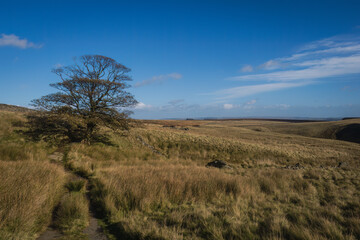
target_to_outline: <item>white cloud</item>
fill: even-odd
[[[232,104],[225,104],[223,105],[224,109],[226,109],[228,110],[234,108],[234,105]]]
[[[143,103],[144,102],[139,102],[132,110],[144,112],[145,110],[146,112],[159,111],[166,112],[187,111],[195,108],[199,106],[198,105],[190,104],[185,103],[185,100],[181,99],[175,99],[177,100],[172,100],[167,103],[168,104],[157,106],[155,106]]]
[[[234,77],[231,79],[238,80],[253,80],[276,81],[285,81],[304,80],[315,79],[345,75],[349,74],[360,73],[360,52],[359,55],[354,55],[342,57],[336,57],[305,61],[301,62],[293,63],[293,67],[306,67],[304,68],[295,70],[291,70],[277,71],[269,73],[261,74],[256,74]]]
[[[227,110],[234,109],[252,109],[256,106],[254,106],[257,101],[257,100],[254,99],[249,101],[242,104],[228,104],[230,103],[223,104],[223,108]]]
[[[235,87],[221,90],[215,92],[212,94],[220,96],[216,99],[226,99],[239,98],[260,93],[273,91],[290,88],[299,87],[319,82],[323,79],[337,77],[345,77],[351,74],[360,74],[360,36],[348,36],[344,37],[334,37],[314,42],[307,45],[299,51],[288,57],[278,58],[270,60],[259,67],[271,72],[256,74],[247,74],[229,78],[233,80],[244,81],[258,81],[263,83]]]
[[[338,35],[340,36],[335,36],[312,42],[303,46],[304,47],[300,48],[298,52],[310,52],[316,50],[314,51],[321,49],[327,49],[339,47],[344,46],[355,45],[359,43],[360,37],[356,35]]]
[[[257,101],[258,100],[254,99],[252,100],[251,100],[245,103],[245,105],[254,105]]]
[[[177,80],[182,78],[182,75],[179,73],[171,73],[169,74],[154,76],[150,79],[139,82],[134,84],[134,87],[139,87],[151,84],[160,83],[161,83],[168,80],[173,79],[173,80]]]
[[[290,105],[286,104],[277,104],[273,105],[270,105],[264,106],[264,108],[269,109],[285,109],[283,110],[290,108]]]
[[[59,63],[58,63],[54,65],[54,68],[57,69],[63,67],[63,65]]]
[[[252,72],[253,71],[253,67],[250,65],[246,65],[241,68],[241,72]]]
[[[325,78],[360,73],[360,36],[336,36],[307,44],[297,52],[290,56],[280,58],[272,59],[259,66],[262,69],[272,71],[268,73],[256,74],[250,74],[233,77],[232,80],[252,80],[275,81],[300,81],[304,80]]]
[[[350,43],[343,43],[343,45],[335,44],[331,47],[326,49],[311,51],[306,51],[299,53],[294,54],[289,57],[279,58],[279,61],[285,62],[289,62],[303,59],[307,57],[308,58],[312,58],[321,57],[325,55],[335,54],[339,54],[358,53],[360,50],[360,43],[352,42]],[[323,46],[318,46],[321,47]]]
[[[218,95],[217,99],[231,99],[244,97],[260,93],[266,92],[275,91],[283,89],[298,87],[307,85],[311,83],[312,82],[293,82],[289,83],[287,82],[284,82],[280,83],[273,83],[263,84],[244,86],[230,88],[217,91],[211,94],[214,95]]]
[[[268,70],[272,70],[277,69],[281,67],[281,63],[276,60],[270,60],[261,65],[258,67]]]
[[[41,44],[37,44],[30,42],[26,39],[21,39],[17,36],[13,34],[8,35],[4,34],[1,34],[0,41],[0,47],[3,47],[8,46],[17,47],[22,49],[31,48],[41,48],[42,46]]]
[[[137,102],[139,103],[135,106],[135,109],[140,110],[142,110],[152,108],[152,106],[150,105],[145,104],[141,102]]]
[[[178,118],[195,118],[212,117],[241,118],[247,117],[268,118],[297,118],[299,117],[303,119],[310,118],[324,118],[335,117],[340,118],[360,115],[360,104],[346,105],[331,105],[309,106],[294,106],[282,103],[284,104],[258,105],[249,105],[253,107],[248,108],[243,105],[234,105],[234,108],[230,109],[224,109],[224,104],[206,105],[190,105],[185,109],[176,109],[178,108],[164,110],[162,107],[155,107],[146,111],[135,110],[135,118],[142,119],[155,119]]]
[[[251,100],[245,103],[243,107],[245,109],[253,109],[254,108],[254,104],[258,101],[254,99],[252,100]]]

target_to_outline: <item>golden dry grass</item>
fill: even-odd
[[[231,121],[221,122],[204,122],[198,127],[190,127],[190,131],[185,131],[180,128],[163,128],[159,120],[157,124],[145,123],[131,131],[125,139],[114,136],[114,142],[118,142],[118,147],[101,145],[89,146],[74,144],[69,151],[69,161],[75,169],[79,168],[93,176],[93,189],[91,195],[98,208],[105,214],[112,233],[116,238],[139,239],[356,239],[360,237],[360,204],[360,177],[358,173],[358,159],[360,148],[358,144],[334,140],[307,137],[291,134],[273,132],[264,124],[265,131],[258,131],[245,127],[233,126]],[[236,168],[232,170],[209,169],[204,167],[205,163],[216,158],[230,162]],[[298,170],[284,169],[285,165],[292,165],[299,162],[306,168]],[[138,140],[136,136],[140,136],[147,143],[164,155],[158,155]],[[348,163],[346,168],[335,168],[340,161]],[[245,124],[261,125],[252,121]],[[183,121],[181,127],[187,126]]]
[[[23,113],[17,113],[4,111],[0,111],[0,217],[0,238],[5,240],[16,239],[22,240],[27,239],[35,239],[47,226],[51,222],[54,209],[58,204],[62,195],[65,193],[64,185],[68,178],[68,174],[65,173],[64,168],[60,165],[50,163],[47,156],[54,149],[41,142],[36,143],[27,140],[17,131],[24,129],[25,118]]]
[[[83,193],[79,192],[73,192],[68,193],[63,196],[57,209],[55,217],[55,226],[64,233],[68,235],[75,234],[75,235],[80,232],[88,225],[89,217],[89,205],[88,201]]]
[[[102,183],[92,195],[103,205],[103,209],[108,215],[109,221],[124,231],[116,237],[129,237],[135,239],[157,238],[174,239],[242,239],[246,238],[259,239],[321,239],[338,238],[357,239],[360,233],[357,225],[359,221],[359,181],[357,172],[349,170],[327,169],[292,170],[271,168],[265,169],[261,168],[243,169],[236,173],[196,166],[185,166],[163,163],[162,167],[147,165],[129,166],[115,165],[99,170],[97,180]]]
[[[42,161],[26,161],[10,162],[0,161],[0,239],[34,239],[50,222],[53,210],[57,203],[63,191],[63,185],[66,179],[66,175],[62,167]]]
[[[193,154],[196,152],[206,154],[206,158],[209,160],[208,151],[221,152],[223,160],[239,162],[253,159],[257,161],[265,158],[271,159],[276,162],[283,164],[287,162],[301,162],[314,165],[320,164],[325,165],[336,165],[338,161],[346,161],[357,166],[357,160],[360,153],[360,149],[358,144],[343,141],[315,138],[301,136],[297,135],[273,132],[269,130],[269,126],[276,124],[286,126],[286,129],[298,128],[298,124],[304,123],[278,123],[263,121],[263,127],[268,129],[267,131],[256,131],[248,128],[248,126],[261,126],[261,121],[252,121],[237,121],[210,121],[198,127],[194,127],[187,131],[166,128],[153,124],[148,124],[146,129],[141,129],[146,139],[153,144],[157,145],[161,148],[168,148],[167,143],[173,148],[180,148],[180,154],[187,152]],[[305,123],[308,124],[314,124],[313,129],[316,129],[318,123]],[[358,119],[351,122],[360,122]],[[345,123],[340,121],[339,125]],[[349,123],[350,120],[344,122]],[[200,156],[195,156],[199,159]]]
[[[5,161],[30,160],[42,160],[46,159],[49,152],[53,151],[54,148],[48,146],[42,142],[37,142],[37,143],[29,141],[18,131],[24,130],[25,116],[21,113],[17,113],[4,111],[0,111],[0,160]]]
[[[324,123],[294,123],[248,120],[244,121],[143,121],[124,136],[111,133],[113,145],[96,144],[91,146],[80,144],[71,144],[65,157],[67,168],[89,179],[91,203],[103,217],[109,236],[115,239],[360,239],[360,183],[359,168],[360,144],[322,138],[339,126],[360,122],[356,120]],[[0,112],[8,127],[0,128],[0,151],[3,143],[4,164],[15,164],[20,169],[29,162],[22,159],[38,160],[53,150],[42,143],[28,142],[12,130],[20,128],[7,123],[16,121],[21,115]],[[59,226],[65,226],[63,231],[78,232],[87,224],[87,201],[82,194],[83,188],[75,184],[67,184],[69,190],[80,189],[80,193],[68,192],[61,202],[57,218]],[[220,169],[206,168],[204,164],[215,159],[226,160],[234,169]],[[34,168],[57,167],[46,162],[32,161]],[[19,235],[7,236],[35,236],[31,227]],[[283,167],[300,163],[305,169],[294,170]],[[19,205],[20,209],[33,204],[28,198]],[[6,183],[2,189],[0,181],[0,191],[9,188],[10,182]],[[338,162],[346,162],[345,167],[337,168]],[[40,185],[32,189],[40,195]],[[10,233],[2,224],[0,231]],[[40,212],[45,219],[50,213]],[[5,171],[10,171],[10,165],[6,165]],[[8,202],[10,209],[17,209]],[[175,128],[163,127],[174,124]],[[38,179],[30,174],[28,178]],[[70,226],[78,226],[74,231]],[[17,192],[27,191],[19,188]],[[4,195],[12,196],[10,191]],[[190,128],[185,132],[184,127]],[[66,214],[70,212],[79,214]]]

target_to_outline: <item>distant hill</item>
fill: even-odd
[[[360,143],[360,118],[350,118],[346,120],[340,120],[334,121],[334,119],[321,120],[317,119],[312,120],[308,119],[229,119],[193,120],[140,120],[138,122],[154,124],[158,124],[167,127],[173,126],[178,129],[216,125],[224,126],[235,129],[240,128],[244,128],[256,131],[257,132],[271,132],[285,134],[298,135],[307,137],[331,139]]]
[[[4,111],[17,112],[33,112],[34,110],[27,108],[19,106],[5,104],[1,104],[0,102],[0,111]]]
[[[269,124],[264,126],[269,130],[274,132],[299,135],[303,136],[320,138],[333,139],[347,141],[351,142],[360,143],[360,118],[347,118],[346,120],[334,121],[326,121],[320,122],[303,121],[305,122],[297,121],[288,121],[288,123],[279,123]],[[250,129],[255,127],[249,126]]]
[[[353,142],[360,143],[360,124],[358,123],[354,123],[345,126],[339,129],[336,133],[336,139],[341,140]]]

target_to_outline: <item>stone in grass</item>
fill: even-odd
[[[290,166],[292,165],[289,165],[284,168],[289,169],[295,170],[304,169],[304,165],[303,167],[300,163],[295,163],[297,164]]]
[[[343,168],[348,166],[349,165],[345,162],[339,162],[337,167],[339,168]]]
[[[221,168],[219,169],[224,168],[231,168],[229,169],[233,168],[230,166],[225,162],[221,160],[215,160],[206,164],[206,167],[212,167]]]

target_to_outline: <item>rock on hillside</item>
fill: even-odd
[[[221,160],[217,160],[210,162],[206,164],[206,167],[210,167],[223,168],[227,168],[231,169],[232,167],[230,166],[225,162]]]

